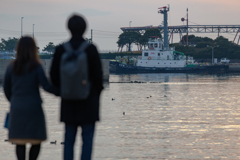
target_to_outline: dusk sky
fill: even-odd
[[[76,0],[24,0],[1,0],[0,11],[0,38],[16,37],[19,38],[21,34],[21,17],[24,17],[23,22],[23,34],[32,35],[33,25],[34,23],[35,36],[38,46],[42,49],[49,42],[53,42],[57,44],[65,41],[69,38],[69,34],[66,25],[67,18],[73,13],[80,13],[86,17],[88,24],[88,28],[85,37],[90,39],[90,30],[93,29],[93,41],[97,46],[99,50],[117,50],[117,46],[116,42],[121,31],[120,28],[129,26],[129,21],[131,21],[131,27],[135,26],[160,25],[163,20],[163,15],[157,13],[159,7],[170,5],[170,9],[168,23],[170,25],[182,25],[181,18],[186,16],[186,8],[189,8],[189,24],[212,25],[239,25],[239,18],[240,12],[239,8],[240,4],[240,0],[160,0],[93,0],[82,1]],[[233,41],[235,34],[221,34]],[[197,35],[200,36],[207,36],[215,39],[218,34]],[[175,33],[174,38],[175,42],[179,41],[179,35]]]

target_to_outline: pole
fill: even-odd
[[[22,22],[24,17],[21,17],[21,38],[22,36],[23,23]]]
[[[179,43],[181,43],[182,39],[182,34],[180,30],[179,35],[180,39]]]
[[[164,50],[168,50],[169,48],[168,33],[168,21],[167,16],[168,18],[167,13],[168,12],[170,8],[168,4],[168,7],[164,6],[166,7],[157,8],[159,9],[161,9],[157,12],[163,14],[164,16]]]
[[[91,28],[91,42],[93,42],[92,39],[93,35],[92,37],[92,32],[93,30]]]
[[[240,36],[239,37],[237,44],[239,44]]]
[[[187,9],[187,47],[188,45],[188,7]]]
[[[36,24],[33,24],[33,40],[34,38],[34,25]]]
[[[233,44],[238,34],[239,30],[239,28],[234,38],[233,42]]]
[[[164,9],[164,46],[167,51],[169,47],[168,36],[168,30],[167,15],[167,11],[168,10]]]
[[[129,27],[131,27],[131,22],[133,21],[129,21]]]
[[[131,44],[129,44],[129,51],[131,51]],[[131,27],[131,22],[133,21],[129,21],[129,27]]]
[[[214,49],[215,47],[219,47],[219,45],[215,46],[211,46],[207,45],[207,47],[211,47],[212,49],[212,66],[214,62]]]
[[[212,47],[212,66],[213,64],[213,60],[214,54],[213,56],[214,52],[213,49],[214,51],[214,47]]]

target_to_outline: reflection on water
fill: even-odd
[[[224,158],[229,159],[240,159],[240,141],[239,137],[240,121],[240,111],[239,107],[240,101],[240,95],[239,91],[240,85],[240,75],[205,75],[183,74],[139,74],[137,75],[110,75],[110,83],[105,84],[105,89],[101,96],[101,122],[97,124],[97,130],[95,138],[94,154],[93,156],[95,160],[116,159],[201,159],[220,159]],[[41,160],[50,159],[61,159],[63,146],[59,144],[63,139],[63,126],[59,121],[59,99],[43,91],[42,94],[44,101],[44,108],[46,116],[48,128],[48,141],[44,143],[42,149],[40,157]],[[3,141],[8,133],[0,126],[0,132],[2,139],[0,142],[0,159],[15,159],[14,146]],[[1,87],[0,98],[0,119],[2,123],[9,105],[4,96]],[[75,156],[78,160],[80,152],[80,134],[79,133],[77,139],[76,154]],[[147,82],[145,83],[117,83],[120,82],[132,82],[130,81]],[[52,145],[48,143],[57,139],[57,145]]]

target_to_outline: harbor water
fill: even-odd
[[[122,159],[126,160],[169,159],[240,159],[240,74],[212,75],[182,74],[137,74],[135,75],[110,75],[110,82],[105,84],[105,88],[101,95],[101,121],[97,123],[94,143],[93,160],[111,160]],[[46,92],[41,90],[41,94],[44,102],[43,105],[47,123],[48,140],[42,144],[42,149],[39,158],[41,160],[45,160],[49,159],[56,160],[62,159],[63,145],[59,144],[63,142],[64,130],[63,124],[59,122],[59,109],[60,99]],[[9,160],[16,159],[15,152],[15,146],[10,143],[4,141],[7,137],[7,130],[0,126],[0,160]],[[1,85],[0,92],[0,123],[2,127],[6,113],[9,109],[9,104],[5,97]],[[75,159],[79,159],[81,149],[80,128],[79,130],[75,146]],[[57,145],[49,143],[56,140]]]

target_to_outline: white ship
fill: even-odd
[[[148,49],[142,51],[142,55],[138,60],[137,58],[137,62],[136,66],[147,67],[151,67],[170,68],[177,68],[186,67],[187,63],[187,59],[184,53],[175,51],[175,48],[173,47],[168,48],[164,48],[163,42],[160,38],[156,37],[151,37],[150,39],[149,37],[148,48]],[[192,60],[192,56],[190,59]]]

